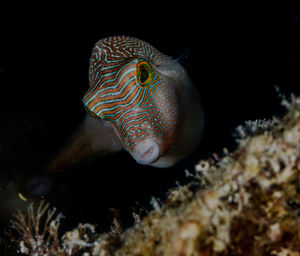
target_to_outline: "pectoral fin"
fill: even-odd
[[[122,149],[123,147],[121,142],[114,132],[112,127],[103,120],[95,119],[87,115],[85,118],[83,123],[77,131],[73,135],[70,140],[63,148],[59,154],[52,160],[47,168],[49,172],[57,172],[61,170],[69,167],[79,162],[84,159],[101,152],[106,153],[110,153],[118,151]]]

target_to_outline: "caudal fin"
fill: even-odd
[[[53,174],[62,170],[66,169],[83,160],[97,153],[110,153],[118,151],[122,149],[122,144],[118,138],[115,134],[112,127],[101,120],[95,119],[87,115],[79,129],[72,135],[70,140],[66,144],[58,154],[50,163],[47,168],[48,172]]]

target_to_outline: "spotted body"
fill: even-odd
[[[92,52],[89,71],[89,82],[90,86],[83,98],[84,106],[92,118],[87,118],[75,139],[72,143],[67,155],[60,157],[60,159],[70,158],[76,154],[88,155],[97,151],[113,152],[125,148],[134,158],[138,163],[160,167],[169,167],[192,152],[197,146],[201,136],[203,124],[202,113],[198,94],[183,67],[173,59],[163,54],[147,43],[132,37],[118,36],[103,39],[97,42]]]

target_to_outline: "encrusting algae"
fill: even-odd
[[[89,224],[79,224],[77,228],[64,234],[61,238],[57,237],[59,218],[54,218],[51,210],[44,221],[46,229],[37,230],[34,228],[45,211],[42,204],[36,216],[31,206],[25,216],[18,212],[12,227],[17,230],[19,235],[13,236],[16,247],[16,255],[19,251],[24,255],[97,255],[101,256],[118,255],[139,255],[143,256],[152,255],[188,256],[213,255],[259,255],[296,256],[300,255],[300,98],[292,97],[291,103],[284,101],[289,113],[280,121],[274,120],[264,126],[262,122],[258,122],[258,129],[251,123],[252,134],[241,139],[237,150],[228,154],[216,162],[211,160],[201,161],[195,168],[194,181],[189,184],[181,186],[169,191],[167,200],[162,204],[153,199],[154,210],[141,220],[135,213],[136,222],[132,228],[122,231],[116,218],[111,232],[103,234],[96,234],[94,226]]]

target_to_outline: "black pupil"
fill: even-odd
[[[145,83],[149,77],[149,72],[146,67],[142,67],[141,71],[140,72],[140,81],[141,83]]]

